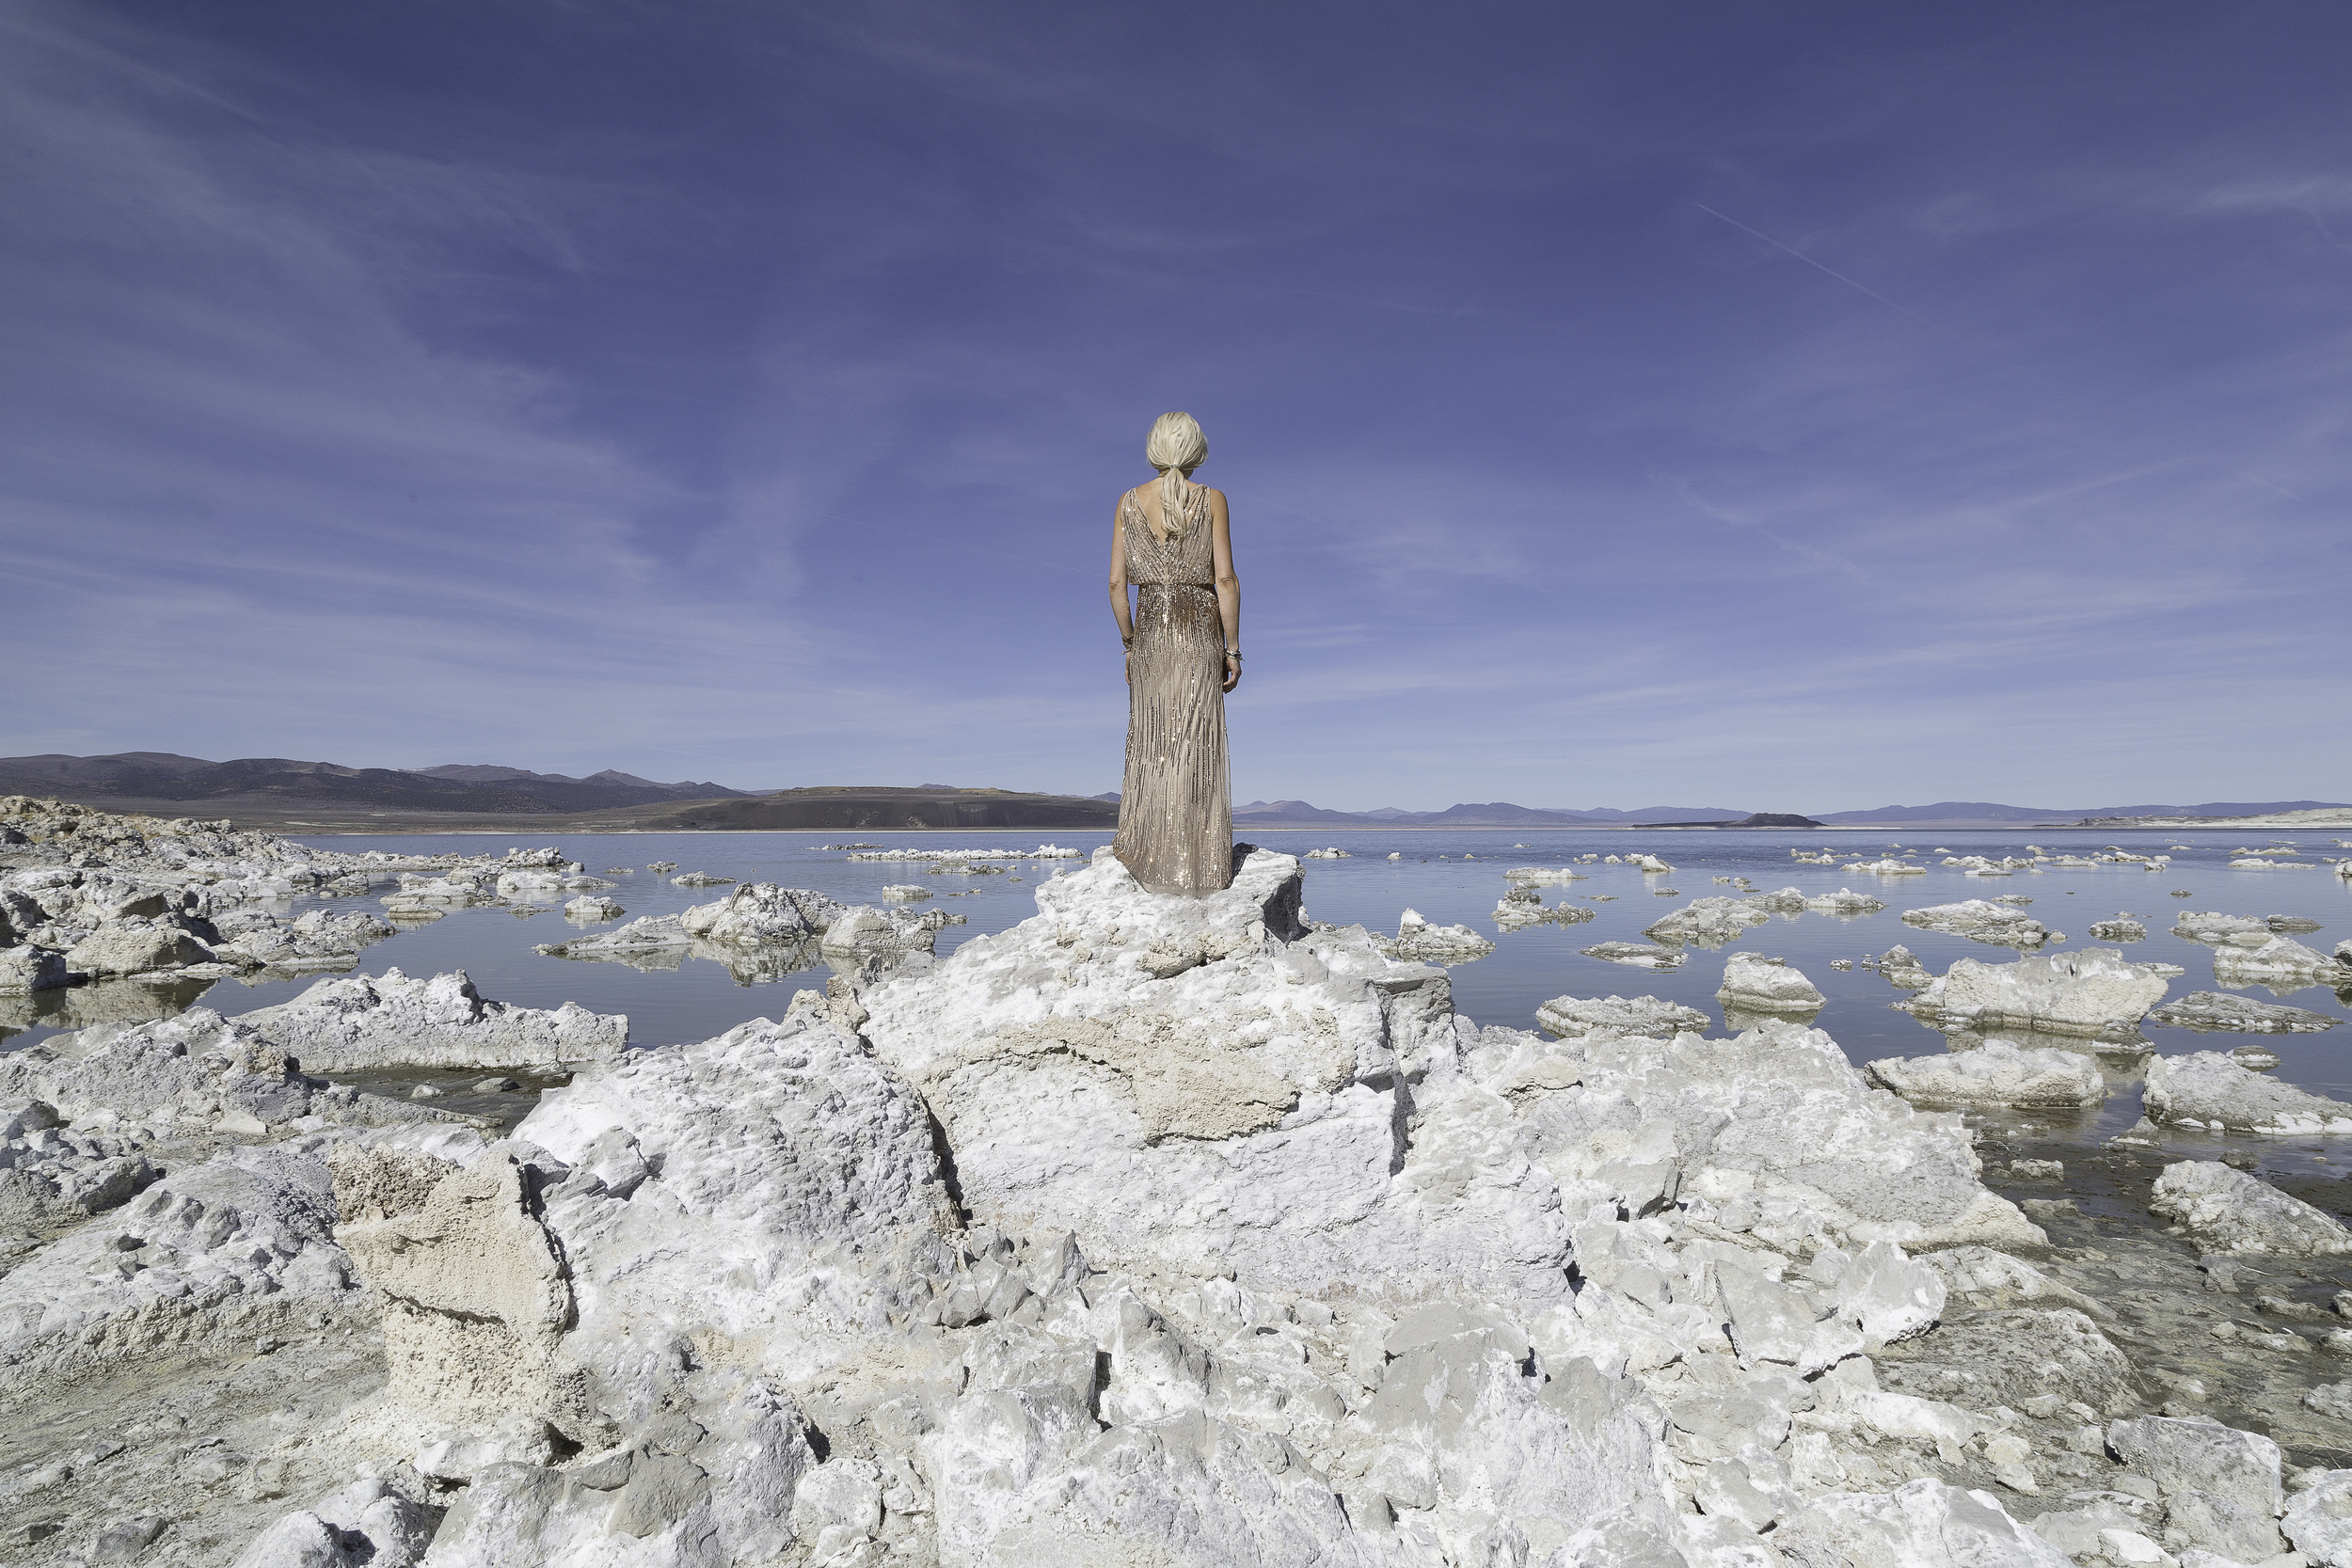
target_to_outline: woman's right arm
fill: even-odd
[[[1115,508],[1108,589],[1114,614],[1123,647],[1132,649],[1134,630],[1128,588],[1123,532],[1124,496]]]

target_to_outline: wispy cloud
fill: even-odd
[[[1112,497],[1145,476],[1143,427],[1165,407],[1202,417],[1232,499],[1251,660],[1232,711],[1236,789],[1345,805],[1440,806],[1457,799],[1834,809],[1901,799],[2326,794],[2351,708],[2324,659],[2351,578],[2338,520],[2352,501],[2352,332],[2342,324],[2348,146],[2325,73],[2201,65],[2195,103],[2140,91],[2190,64],[2244,58],[2276,24],[2158,20],[2119,55],[2109,28],[2056,19],[2029,60],[1996,19],[1970,45],[1891,13],[1865,27],[1727,18],[1708,38],[1639,15],[1215,13],[1199,24],[1223,41],[1170,66],[1141,17],[1075,11],[1056,23],[925,1],[833,14],[608,8],[550,31],[522,11],[483,11],[456,42],[407,28],[396,46],[360,12],[247,29],[233,17],[16,2],[0,13],[0,542],[10,562],[4,751],[159,749],[716,777],[733,784],[928,778],[1095,790],[1116,784],[1125,704],[1102,592]]]

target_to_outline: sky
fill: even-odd
[[[1959,798],[2042,805],[2350,797],[2346,508],[2352,505],[2352,9],[2327,4],[1621,5],[569,4],[488,0],[388,7],[0,0],[0,753],[156,751],[409,768],[461,761],[762,786],[938,783],[1089,793],[1119,787],[1126,700],[1104,585],[1111,513],[1162,410],[1193,412],[1232,509],[1248,676],[1229,703],[1234,795],[1340,807],[1705,805],[1805,813]]]

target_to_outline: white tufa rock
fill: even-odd
[[[1942,1056],[1883,1059],[1870,1062],[1865,1070],[1871,1080],[1915,1103],[2029,1108],[2090,1106],[2103,1102],[2107,1092],[2104,1076],[2094,1061],[2076,1053],[2053,1049],[2026,1049],[1997,1038],[1975,1049]]]
[[[1577,1038],[1596,1031],[1669,1038],[1685,1031],[1704,1031],[1712,1022],[1708,1013],[1646,995],[1629,999],[1611,995],[1600,1000],[1563,996],[1545,1002],[1536,1011],[1537,1023],[1562,1038]]]
[[[554,1009],[533,1009],[484,999],[462,969],[428,978],[410,978],[394,967],[380,976],[351,976],[320,980],[291,1002],[244,1014],[236,1021],[294,1055],[313,1070],[344,1070],[398,1065],[455,1068],[548,1068],[616,1058],[626,1046],[628,1023],[625,1015],[599,1015],[568,1002]]]
[[[1825,997],[1802,972],[1776,958],[1745,952],[1729,954],[1717,997],[1730,1011],[1808,1018],[1825,1005]]]
[[[2328,1214],[2267,1184],[2253,1176],[2218,1162],[2182,1162],[2166,1166],[2152,1187],[2151,1211],[2178,1222],[2205,1250],[2217,1254],[2317,1257],[2352,1253],[2352,1232]]]
[[[2091,948],[2074,954],[2037,955],[2000,964],[1963,958],[1899,1006],[1931,1026],[1949,1031],[1984,1032],[1999,1030],[2087,1039],[2131,1029],[2166,993],[2167,982],[2144,967],[2125,961],[2118,950]]]
[[[2224,1031],[2247,1033],[2318,1033],[2336,1026],[2341,1021],[2335,1016],[2308,1009],[2266,1004],[2226,992],[2197,991],[2154,1009],[2147,1016],[2150,1022],[2201,1031]]]
[[[2217,947],[2213,955],[2217,982],[2225,986],[2262,984],[2291,989],[2318,984],[2352,986],[2352,967],[2340,958],[2324,955],[2284,936],[2273,936],[2259,947],[2250,950],[2234,945]]]
[[[2037,947],[2051,940],[2051,933],[2040,923],[2014,907],[1980,898],[1906,911],[1901,917],[1906,926],[1963,936],[1982,942],[2024,948]]]
[[[2147,1064],[2144,1101],[2147,1116],[2156,1123],[2224,1132],[2275,1135],[2340,1135],[2352,1132],[2352,1105],[2280,1082],[2240,1065],[2225,1053],[2201,1052],[2189,1054],[2155,1057]]]

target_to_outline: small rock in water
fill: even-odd
[[[2149,1022],[2200,1031],[2229,1031],[2251,1033],[2317,1033],[2333,1027],[2341,1021],[2331,1015],[2291,1006],[2270,1005],[2225,992],[2199,991],[2153,1009],[2148,1016]]]
[[[429,1084],[421,1084],[415,1086],[410,1092],[410,1099],[422,1100],[439,1097],[444,1091]]]
[[[1656,944],[1621,942],[1607,942],[1579,950],[1582,955],[1611,962],[1657,970],[1678,968],[1685,960],[1686,953]]]
[[[517,1091],[521,1086],[517,1081],[510,1077],[495,1077],[479,1081],[471,1086],[474,1093],[504,1093]]]
[[[2027,1159],[2012,1161],[2010,1170],[2013,1179],[2021,1180],[2044,1180],[2055,1181],[2062,1179],[2064,1172],[2063,1162],[2053,1160]]]

